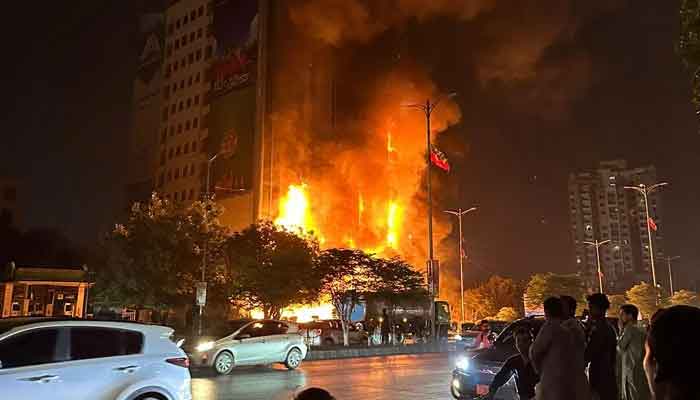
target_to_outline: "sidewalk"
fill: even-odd
[[[439,343],[437,344],[413,344],[409,345],[358,347],[360,346],[344,347],[340,346],[315,348],[311,348],[306,356],[305,361],[369,357],[390,355],[413,354],[436,353],[446,352],[455,350],[455,343]]]

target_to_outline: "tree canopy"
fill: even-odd
[[[511,279],[495,275],[476,287],[465,290],[465,318],[470,318],[476,320],[493,317],[502,309],[508,307],[516,311],[518,315],[521,315],[522,305],[522,287]]]
[[[257,308],[263,309],[266,318],[280,318],[281,310],[293,304],[306,303],[318,300],[321,283],[314,261],[318,253],[318,244],[311,238],[297,235],[269,222],[259,222],[234,235],[225,244],[226,259],[231,272],[230,291],[231,298],[243,307],[251,310]]]
[[[674,294],[670,299],[671,305],[686,305],[698,307],[700,306],[700,299],[698,298],[698,294],[692,291],[686,290],[678,290]]]
[[[643,319],[648,319],[665,303],[665,299],[662,298],[660,290],[649,283],[643,282],[634,286],[627,291],[626,295],[628,302],[637,306]]]
[[[533,275],[526,287],[524,299],[526,308],[537,308],[541,307],[545,299],[552,296],[557,296],[566,295],[571,296],[579,301],[583,301],[585,293],[584,284],[580,277],[574,274],[569,275],[549,273],[537,274]]]

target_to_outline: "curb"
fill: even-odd
[[[327,360],[353,358],[373,357],[380,356],[437,353],[449,352],[455,348],[447,344],[440,344],[438,345],[409,345],[386,347],[345,348],[329,350],[312,350],[308,352],[305,361]]]

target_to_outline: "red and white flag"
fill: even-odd
[[[430,159],[433,164],[439,168],[445,170],[443,171],[450,172],[450,165],[448,160],[444,153],[443,153],[434,146],[431,145]]]
[[[648,219],[648,225],[650,229],[656,232],[658,229],[658,227],[655,222],[650,216]]]

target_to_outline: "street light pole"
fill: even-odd
[[[204,197],[204,223],[208,223],[208,210],[210,198],[210,192],[211,168],[213,163],[220,154],[216,153],[207,161],[207,170]],[[208,257],[208,242],[205,237],[203,245],[202,259],[201,278],[200,282],[202,286],[206,285],[206,273]],[[203,326],[203,316],[206,300],[205,296],[205,300],[199,304],[199,313],[198,336],[202,336]]]
[[[431,339],[435,340],[436,336],[435,317],[435,298],[438,294],[434,284],[434,274],[436,273],[434,263],[433,237],[432,214],[432,196],[431,173],[431,162],[430,158],[431,152],[431,133],[430,120],[432,113],[440,102],[446,97],[453,98],[456,94],[455,92],[451,92],[432,102],[428,98],[424,104],[419,103],[406,106],[408,107],[420,110],[425,114],[426,120],[426,148],[427,186],[428,208],[428,248],[429,252],[428,267],[428,281],[431,299],[430,310]]]
[[[610,240],[606,240],[602,241],[595,240],[594,242],[586,241],[582,243],[595,246],[596,251],[597,263],[597,269],[599,281],[599,292],[603,294],[603,284],[601,264],[600,258],[599,247],[610,242]]]
[[[466,210],[459,208],[456,210],[447,210],[444,212],[454,215],[458,216],[459,236],[459,246],[460,268],[460,326],[459,330],[461,331],[464,320],[464,291],[463,268],[464,253],[463,246],[462,218],[462,216],[470,212],[477,210],[477,207],[473,207]]]
[[[670,294],[672,297],[674,293],[673,278],[672,265],[672,261],[676,260],[680,258],[680,256],[669,256],[661,258],[665,260],[666,260],[668,268],[669,278],[670,290]]]
[[[639,184],[639,186],[624,186],[625,189],[634,190],[642,194],[645,207],[646,222],[648,240],[650,257],[650,263],[652,275],[652,279],[654,288],[658,288],[656,276],[654,256],[653,251],[653,247],[650,223],[650,218],[648,202],[648,195],[655,190],[669,184],[666,182],[661,182],[648,187],[644,184]]]

